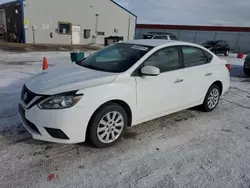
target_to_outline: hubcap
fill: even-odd
[[[208,99],[208,107],[211,109],[215,108],[219,100],[219,90],[216,88],[214,88],[210,93]]]
[[[97,135],[99,140],[104,143],[111,143],[115,141],[121,134],[124,128],[124,119],[121,113],[120,113],[116,111],[112,111],[104,115],[100,121],[97,128]]]

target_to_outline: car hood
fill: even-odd
[[[112,73],[94,70],[82,67],[73,63],[71,64],[63,64],[50,68],[31,78],[24,85],[31,91],[37,94],[51,95],[66,92],[85,88],[103,84],[113,82],[118,74],[116,73]]]

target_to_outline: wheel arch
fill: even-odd
[[[88,123],[86,134],[86,138],[88,138],[88,134],[90,126],[91,123],[95,115],[105,106],[110,104],[114,104],[114,103],[121,106],[124,109],[128,116],[128,126],[131,126],[132,122],[132,112],[130,107],[125,101],[118,99],[114,99],[116,100],[111,100],[104,103],[97,108],[92,115]]]
[[[217,80],[218,81],[213,82],[213,84],[211,84],[211,86],[209,88],[213,85],[215,85],[219,86],[220,90],[220,96],[222,94],[223,90],[223,85],[221,81]],[[208,90],[209,90],[209,89],[208,88]]]

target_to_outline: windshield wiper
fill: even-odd
[[[88,68],[94,70],[100,71],[109,72],[107,70],[97,67],[95,67],[90,64],[83,64],[82,66],[86,68]]]

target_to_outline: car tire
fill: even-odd
[[[250,69],[246,68],[243,68],[243,70],[245,74],[245,75],[250,76]]]
[[[119,105],[115,103],[110,103],[97,110],[97,111],[91,119],[89,126],[88,133],[89,138],[91,142],[95,147],[100,148],[105,148],[114,145],[122,136],[126,127],[128,126],[128,116],[125,110]]]
[[[205,97],[204,101],[202,105],[202,108],[204,112],[210,112],[214,110],[217,106],[219,102],[221,90],[219,86],[217,84],[213,84],[209,89]]]
[[[225,56],[229,56],[229,50],[227,50],[224,54]]]

